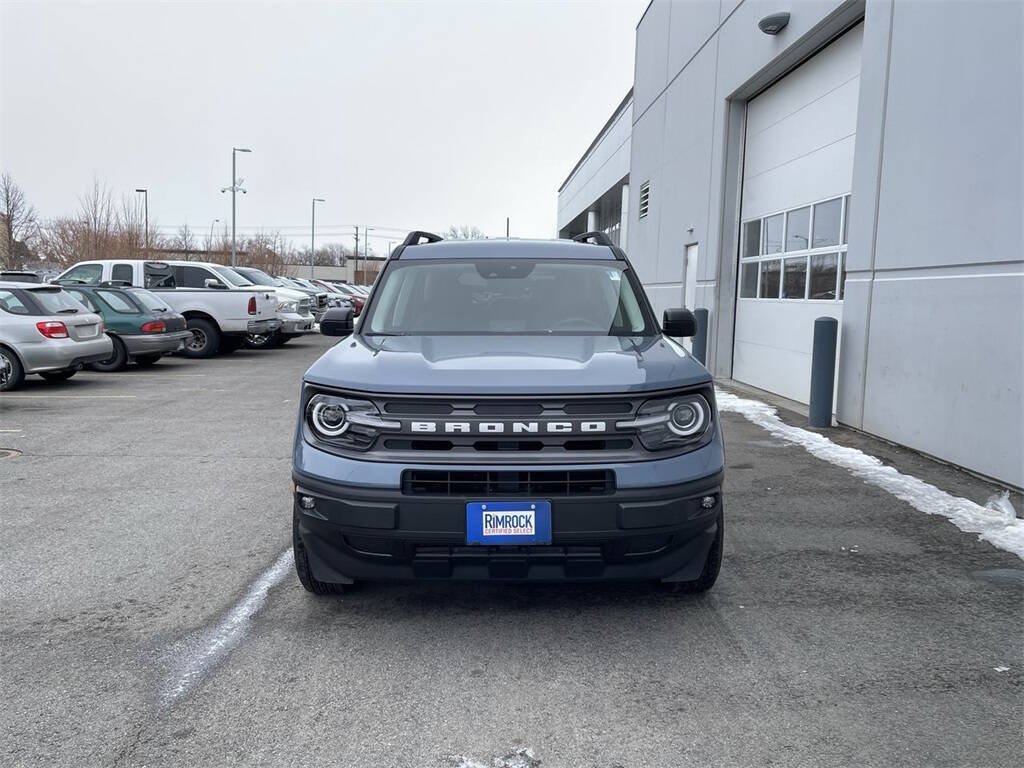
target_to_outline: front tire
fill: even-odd
[[[0,347],[0,391],[10,391],[18,388],[22,383],[24,379],[24,372],[19,360],[15,354],[8,349]]]
[[[722,561],[724,538],[724,516],[720,514],[717,523],[717,532],[710,549],[701,575],[696,580],[687,582],[678,582],[671,584],[672,591],[683,594],[698,594],[710,590],[717,580],[720,570]]]
[[[111,357],[105,360],[88,364],[91,371],[102,372],[116,372],[121,370],[127,365],[128,357],[126,349],[122,341],[115,336],[110,335],[113,347]]]
[[[72,370],[56,371],[40,373],[40,376],[46,381],[52,383],[57,383],[65,381],[76,375],[78,369]]]
[[[193,338],[184,346],[184,353],[186,357],[197,359],[210,358],[217,354],[221,341],[221,335],[215,324],[203,318],[187,318],[186,327],[193,332]]]
[[[322,596],[327,595],[336,595],[344,593],[344,585],[319,581],[312,575],[306,550],[299,534],[299,517],[298,512],[293,510],[293,551],[296,571],[300,582],[304,589],[313,594]]]

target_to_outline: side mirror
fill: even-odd
[[[673,308],[664,310],[663,319],[663,331],[665,335],[676,338],[695,336],[697,331],[695,315],[688,309],[684,308]]]
[[[204,287],[210,289],[227,289],[223,282],[218,279],[212,278],[206,278],[204,281]]]
[[[352,309],[348,308],[331,308],[326,311],[321,318],[320,323],[320,331],[322,335],[329,336],[346,336],[352,334],[354,326]]]

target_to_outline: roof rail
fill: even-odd
[[[430,243],[440,242],[443,238],[433,233],[417,230],[409,233],[400,245],[403,247],[412,246],[420,244],[423,242]]]
[[[577,235],[572,238],[573,242],[588,243],[592,242],[597,245],[612,247],[614,244],[603,231],[591,231]]]
[[[107,280],[99,283],[99,287],[113,287],[117,288],[132,287],[132,282],[127,280]]]

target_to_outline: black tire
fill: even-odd
[[[101,372],[116,372],[121,370],[127,366],[128,360],[128,355],[125,347],[122,341],[115,336],[110,335],[113,347],[111,357],[102,361],[91,363],[88,366],[90,370]]]
[[[10,391],[18,388],[24,382],[24,371],[17,356],[10,350],[0,346],[0,391]]]
[[[201,318],[187,318],[186,327],[193,332],[193,339],[186,343],[183,352],[186,357],[197,359],[211,358],[217,354],[221,344],[221,335],[216,325],[208,320]]]
[[[48,382],[53,383],[57,383],[65,381],[74,376],[78,371],[76,368],[71,370],[56,371],[40,373],[41,377]]]
[[[322,596],[329,595],[338,595],[344,593],[345,585],[341,584],[321,582],[313,577],[309,564],[307,553],[299,535],[299,519],[298,512],[293,509],[293,551],[296,571],[300,582],[304,589],[313,594]]]
[[[256,350],[270,349],[277,346],[281,343],[281,334],[275,330],[265,334],[247,334],[244,338],[244,347]]]
[[[682,594],[696,594],[705,592],[712,588],[718,578],[722,561],[724,537],[724,516],[719,513],[717,532],[708,554],[703,571],[697,580],[686,582],[675,582],[670,585],[673,591]]]
[[[245,344],[245,337],[241,336],[224,336],[221,340],[219,350],[219,354],[224,355],[232,354],[242,348]]]
[[[153,365],[162,359],[163,355],[159,353],[154,354],[138,355],[133,358],[134,362],[141,367],[148,367]]]

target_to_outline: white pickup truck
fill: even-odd
[[[274,290],[259,286],[236,287],[217,271],[220,265],[192,262],[171,262],[144,260],[96,260],[79,262],[58,276],[53,282],[95,284],[108,281],[147,288],[165,300],[170,308],[185,316],[188,328],[193,331],[193,340],[185,345],[185,356],[200,358],[233,352],[243,346],[247,334],[267,334],[277,330],[282,323],[276,316],[278,300]]]

